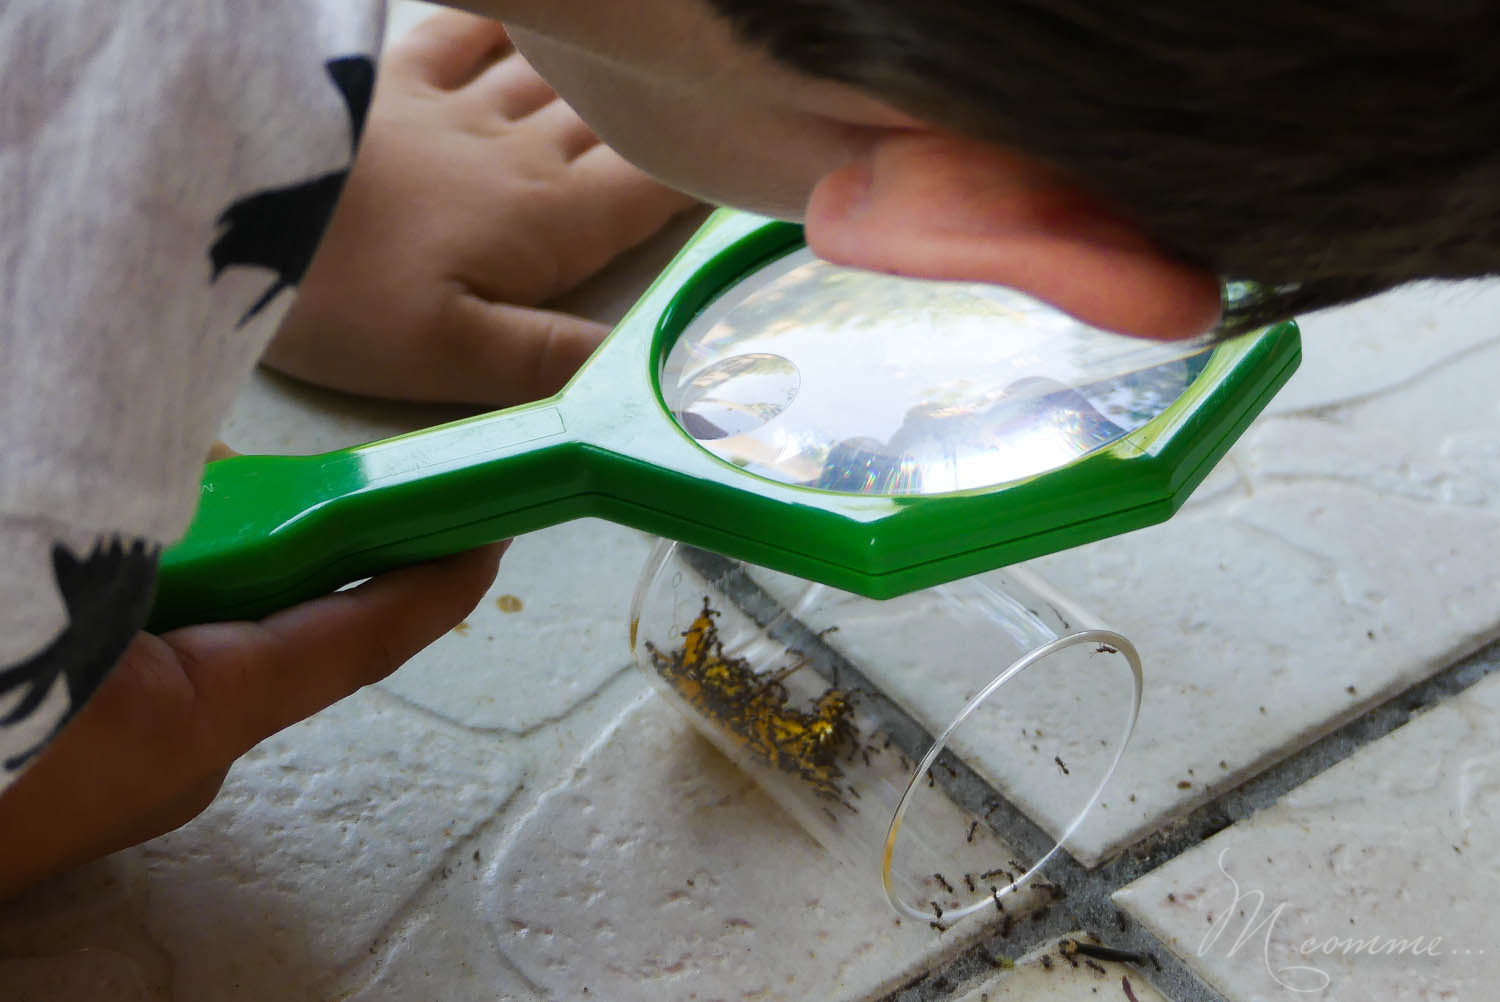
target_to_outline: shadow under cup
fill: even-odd
[[[941,926],[981,909],[1005,910],[1004,899],[1025,889],[1094,809],[1132,734],[1143,683],[1138,655],[1128,640],[1103,626],[1023,568],[1012,567],[880,602],[675,543],[661,542],[650,557],[632,602],[631,645],[637,665],[713,744],[743,769],[829,851],[880,882],[897,912]]]

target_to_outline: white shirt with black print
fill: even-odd
[[[291,299],[339,194],[370,100],[384,12],[378,0],[127,0],[104,7],[78,0],[5,0],[0,5],[0,791],[12,781],[93,693],[147,618],[160,550],[182,534],[193,514],[203,462],[216,431]]]

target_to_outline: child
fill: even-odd
[[[551,391],[586,356],[600,333],[569,318],[529,310],[649,233],[684,202],[625,166],[551,92],[554,87],[607,142],[665,182],[702,197],[805,220],[813,248],[837,262],[922,276],[994,281],[1016,286],[1100,326],[1151,337],[1195,335],[1219,320],[1218,273],[1267,281],[1269,294],[1227,321],[1239,326],[1420,276],[1484,273],[1500,189],[1485,130],[1449,124],[1449,109],[1495,107],[1492,7],[1472,4],[1445,14],[1334,14],[1314,4],[1270,3],[1227,19],[1189,0],[999,4],[986,0],[492,0],[486,5],[551,87],[532,74],[496,25],[455,14],[435,19],[390,55],[355,169],[342,172],[369,100],[375,18],[281,0],[180,10],[142,0],[108,19],[62,13],[46,0],[14,0],[0,12],[5,107],[0,134],[6,418],[0,436],[0,764],[19,778],[0,799],[0,891],[177,826],[210,801],[231,761],[258,740],[387,673],[463,617],[495,573],[495,548],[405,570],[254,623],[204,625],[157,638],[140,633],[159,546],[180,534],[192,510],[196,462],[297,284],[302,290],[265,359],[292,374],[358,393],[505,403]]]

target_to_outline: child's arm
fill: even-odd
[[[506,405],[547,395],[562,386],[607,332],[602,326],[537,306],[576,286],[624,251],[650,236],[693,199],[661,186],[602,144],[510,46],[503,28],[492,20],[444,10],[418,26],[387,50],[361,147],[333,220],[284,323],[263,361],[288,374],[341,390],[391,398]]]
[[[0,478],[0,496],[14,487],[17,517],[0,504],[1,595],[43,593],[54,587],[47,552],[74,585],[98,542],[141,540],[103,553],[112,576],[53,617],[90,649],[64,663],[45,646],[51,625],[34,616],[24,631],[6,628],[13,602],[0,604],[0,896],[62,868],[174,828],[207,806],[231,761],[261,739],[385,674],[464,617],[495,572],[493,550],[401,571],[253,624],[217,624],[156,637],[133,633],[145,616],[158,540],[171,537],[191,515],[191,468],[232,394],[230,376],[252,357],[264,308],[286,295],[282,275],[229,255],[249,247],[236,229],[262,184],[285,196],[318,187],[329,175],[302,182],[280,162],[204,193],[218,133],[175,130],[187,148],[161,151],[127,130],[92,156],[44,148],[47,136],[79,137],[55,123],[0,167],[0,252],[18,248],[32,268],[14,288],[0,275],[0,345],[11,362],[0,412],[22,414],[28,423],[0,422],[0,457],[27,474]],[[688,200],[657,187],[598,144],[518,59],[493,61],[504,30],[478,19],[453,14],[432,21],[395,49],[364,137],[375,153],[360,156],[324,245],[302,284],[298,312],[283,328],[274,357],[294,373],[350,390],[435,399],[515,401],[546,394],[566,379],[603,333],[596,325],[527,307],[562,291],[650,233]],[[99,231],[116,243],[68,243],[44,211],[68,192],[61,166],[102,177],[79,185],[115,197],[98,208]],[[69,393],[51,393],[37,366],[87,361],[93,353],[101,365],[69,377]],[[202,82],[189,70],[169,66],[162,92],[192,97]],[[166,111],[141,98],[136,130],[164,129]],[[299,64],[335,98],[316,47]],[[229,317],[210,339],[205,294]],[[324,116],[339,143],[347,143],[344,110]],[[79,430],[67,453],[52,443],[57,430]],[[71,267],[49,272],[45,255],[54,246]],[[192,167],[181,191],[167,183],[184,163]],[[18,80],[34,70],[19,57],[9,62]],[[160,434],[148,434],[142,413],[159,415]],[[27,168],[21,184],[4,172],[16,162]],[[115,212],[116,203],[142,208],[140,218]],[[519,114],[518,99],[540,104],[533,115]],[[98,72],[110,87],[131,74]],[[91,218],[70,203],[60,218]],[[55,739],[50,729],[77,710]],[[219,214],[232,201],[235,223]],[[31,440],[39,460],[25,465]]]

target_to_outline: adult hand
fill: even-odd
[[[693,201],[656,183],[602,144],[513,49],[500,23],[447,10],[422,23],[389,49],[382,63],[364,136],[338,207],[280,332],[263,358],[268,365],[292,376],[350,392],[402,399],[505,405],[548,395],[562,387],[607,332],[601,325],[536,307],[579,284],[625,250],[646,239]]]
[[[192,819],[212,802],[232,762],[263,739],[385,676],[462,620],[478,602],[494,578],[504,543],[387,573],[357,587],[296,606],[259,621],[192,626],[159,636],[140,633],[92,698],[21,777],[0,798],[0,899],[49,875],[169,831]]]

